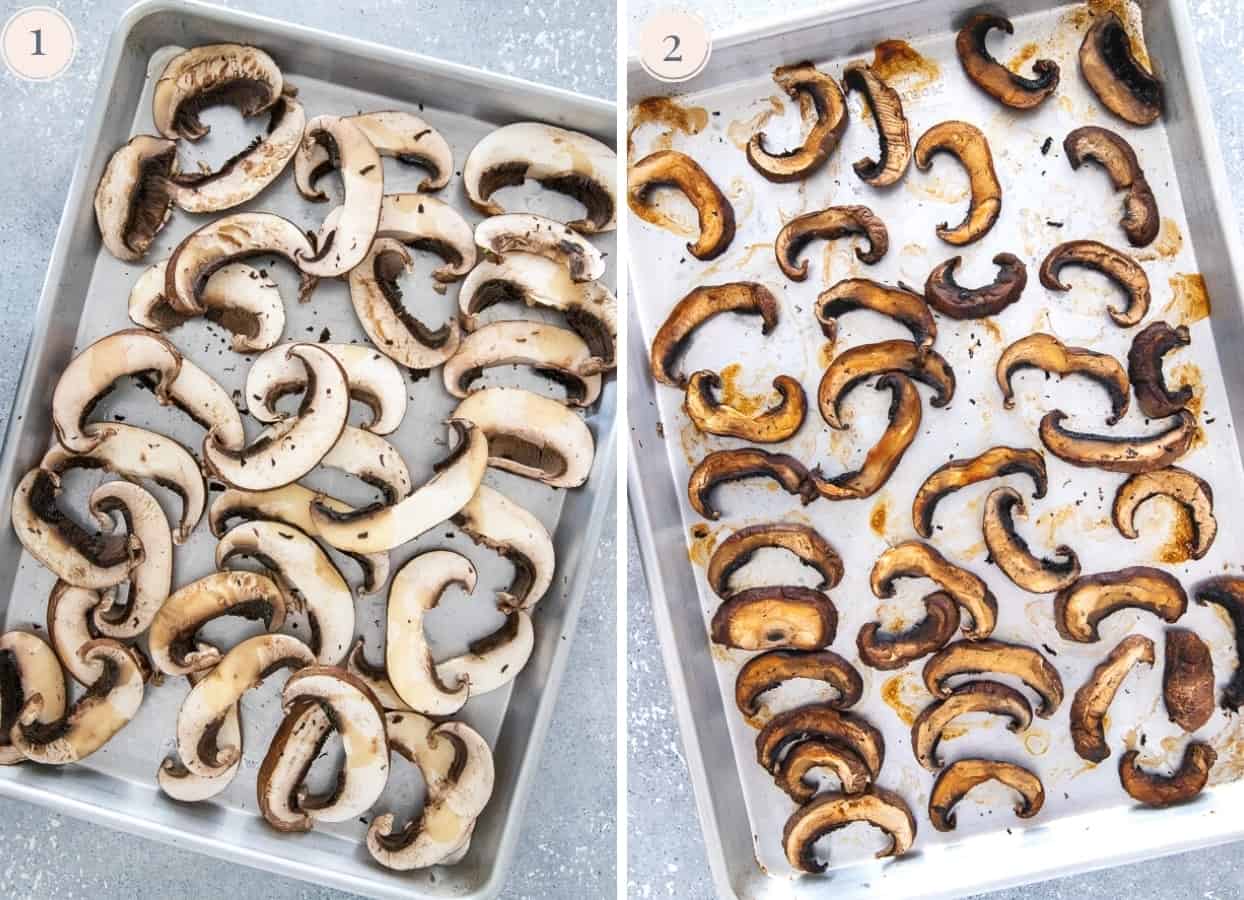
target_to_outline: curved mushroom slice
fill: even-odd
[[[859,756],[875,780],[880,771],[886,754],[883,734],[861,717],[824,703],[813,703],[775,714],[758,734],[756,739],[757,761],[761,767],[772,774],[777,772],[783,752],[793,745],[811,740],[823,741],[847,748]]]
[[[567,226],[546,217],[528,213],[510,213],[490,217],[477,224],[474,231],[474,243],[497,258],[513,252],[529,253],[553,260],[569,270],[572,280],[579,282],[599,280],[605,273],[605,263],[603,255],[590,241]]]
[[[118,150],[110,158],[94,196],[94,206],[97,225],[104,245],[113,256],[124,261],[133,262],[142,258],[170,217],[173,199],[170,180],[177,168],[176,142],[139,134]]]
[[[929,274],[924,287],[924,296],[928,304],[944,315],[957,320],[980,319],[998,314],[1020,299],[1028,281],[1026,267],[1020,259],[1009,253],[998,253],[991,261],[1000,269],[992,283],[976,288],[963,287],[955,281],[955,272],[962,258],[957,255],[939,265]]]
[[[720,604],[711,621],[710,631],[713,642],[729,647],[746,650],[782,649],[817,650],[832,644],[837,628],[837,611],[828,597],[819,591],[797,586],[749,588],[731,595]]]
[[[923,670],[923,680],[928,690],[938,699],[947,699],[953,691],[947,682],[952,678],[963,675],[999,674],[1017,677],[1041,699],[1035,713],[1040,717],[1049,719],[1063,702],[1064,688],[1057,669],[1038,651],[1030,647],[988,639],[979,641],[958,641],[944,648],[927,661]]]
[[[981,239],[992,227],[1000,214],[1002,202],[1001,186],[995,171],[988,142],[981,131],[969,123],[951,120],[935,125],[923,134],[916,144],[914,158],[917,168],[922,171],[928,171],[936,154],[944,152],[955,156],[967,172],[971,191],[971,202],[966,216],[961,224],[952,228],[945,222],[937,227],[937,234],[943,241],[955,245],[966,245]]]
[[[1187,595],[1177,579],[1162,570],[1145,566],[1134,566],[1115,571],[1083,576],[1059,592],[1055,599],[1055,622],[1058,632],[1064,639],[1084,643],[1099,641],[1098,624],[1106,617],[1125,608],[1135,608],[1150,612],[1169,623],[1175,623],[1187,609]]]
[[[721,387],[721,378],[713,371],[703,370],[692,374],[687,384],[684,408],[697,429],[703,433],[736,437],[758,443],[777,443],[792,437],[801,427],[806,416],[806,396],[799,382],[790,376],[780,375],[773,380],[773,388],[781,397],[776,404],[758,414],[750,414],[716,399],[713,392]]]
[[[1134,55],[1131,40],[1117,14],[1112,10],[1097,16],[1085,36],[1079,51],[1080,72],[1097,97],[1110,112],[1133,125],[1144,126],[1156,121],[1161,115],[1163,106],[1163,83],[1144,67]]]
[[[900,96],[865,63],[855,62],[844,68],[843,83],[847,92],[858,90],[865,98],[877,127],[880,146],[880,159],[862,158],[852,165],[856,175],[871,186],[879,188],[895,184],[907,170],[912,152],[908,126]]]
[[[389,679],[387,671],[383,663],[374,663],[367,658],[364,638],[358,637],[347,656],[345,665],[347,670],[361,680],[375,696],[385,710],[409,712],[415,715],[408,705],[398,696]]]
[[[1022,732],[1032,724],[1032,708],[1022,694],[1006,685],[990,681],[972,681],[954,690],[944,699],[930,704],[916,717],[911,730],[911,741],[913,753],[918,763],[928,771],[937,771],[943,764],[937,754],[938,745],[947,726],[958,716],[969,713],[986,713],[1009,718],[1008,729],[1014,733]]]
[[[333,723],[320,703],[314,700],[299,700],[289,705],[270,743],[257,775],[256,786],[258,808],[267,823],[281,833],[298,833],[310,831],[315,821],[313,815],[301,806],[299,793],[314,761],[321,755],[324,745],[333,732]]]
[[[1073,170],[1078,170],[1085,160],[1093,161],[1104,168],[1115,190],[1127,190],[1124,205],[1125,212],[1121,224],[1131,246],[1146,247],[1156,238],[1160,225],[1160,217],[1155,197],[1145,177],[1135,153],[1125,139],[1111,130],[1095,126],[1084,126],[1071,131],[1064,140],[1064,151]]]
[[[408,469],[397,448],[384,438],[365,430],[347,425],[338,440],[320,461],[319,465],[340,470],[355,476],[381,493],[384,503],[393,504],[408,496],[413,489]]]
[[[1180,412],[1173,423],[1163,431],[1143,437],[1121,437],[1081,433],[1064,428],[1061,423],[1068,416],[1060,410],[1053,410],[1041,419],[1039,434],[1045,447],[1057,457],[1077,467],[1093,467],[1115,472],[1132,473],[1150,472],[1169,466],[1188,452],[1198,432],[1196,417],[1186,409]]]
[[[861,793],[850,795],[831,793],[823,795],[802,806],[788,819],[783,832],[783,847],[787,860],[796,870],[811,874],[823,873],[827,866],[816,859],[815,844],[825,835],[857,822],[866,822],[885,832],[891,839],[890,845],[875,854],[878,859],[902,855],[911,848],[917,831],[916,822],[907,805],[898,794],[874,786]]]
[[[1232,623],[1236,643],[1237,661],[1236,669],[1230,681],[1225,685],[1220,702],[1223,708],[1235,712],[1244,704],[1244,664],[1239,664],[1239,659],[1244,658],[1244,580],[1236,576],[1219,576],[1200,583],[1196,588],[1194,594],[1197,603],[1201,605],[1214,604],[1221,607]]]
[[[365,259],[348,274],[350,297],[357,317],[368,337],[379,351],[398,363],[414,370],[426,370],[440,365],[453,356],[459,346],[460,332],[458,322],[452,318],[437,329],[430,329],[411,314],[403,300],[403,292],[398,283],[399,277],[412,268],[412,258],[404,245],[391,238],[379,238],[374,241]]]
[[[312,251],[307,236],[292,222],[274,214],[261,212],[243,212],[221,217],[190,233],[174,250],[167,262],[163,294],[166,302],[181,315],[203,315],[207,307],[203,297],[207,282],[220,269],[230,264],[261,255],[280,257],[299,267],[301,258]],[[299,302],[305,301],[318,280],[300,269]]]
[[[1016,530],[1014,521],[1016,517],[1027,519],[1025,504],[1019,492],[1009,486],[994,488],[986,499],[982,525],[983,537],[991,558],[1013,583],[1024,590],[1033,593],[1051,593],[1067,586],[1080,576],[1080,565],[1077,555],[1069,546],[1061,545],[1054,549],[1054,558],[1040,557],[1033,554],[1026,540]]]
[[[1206,724],[1213,713],[1215,705],[1213,664],[1209,648],[1192,630],[1173,628],[1165,632],[1165,666],[1163,676],[1163,698],[1170,720],[1190,734]]]
[[[904,542],[889,548],[878,558],[870,574],[870,587],[875,596],[884,599],[894,596],[894,582],[900,578],[928,578],[938,584],[961,607],[972,616],[972,628],[964,626],[964,634],[970,639],[976,640],[988,637],[994,629],[997,619],[997,605],[995,597],[983,580],[967,570],[951,563],[930,545],[915,540]]]
[[[43,469],[58,475],[72,468],[98,468],[129,480],[149,479],[177,494],[182,502],[182,513],[178,527],[172,532],[175,544],[184,544],[202,516],[206,503],[206,485],[197,460],[180,444],[155,432],[118,423],[88,425],[83,433],[95,447],[86,453],[74,453],[57,446],[47,452],[40,464]]]
[[[257,136],[247,147],[227,160],[219,169],[207,173],[185,172],[172,174],[170,188],[173,202],[181,209],[191,213],[210,213],[232,208],[253,199],[272,183],[285,169],[301,143],[306,120],[304,108],[293,96],[283,95],[272,105],[266,135]]]
[[[812,241],[820,239],[830,241],[853,235],[863,235],[868,242],[868,250],[857,247],[854,253],[863,263],[873,264],[883,258],[888,249],[888,233],[883,221],[866,206],[836,206],[794,217],[781,228],[774,242],[775,255],[779,266],[787,277],[795,281],[805,281],[808,275],[808,260],[797,261],[802,250]]]
[[[926,613],[924,618],[914,626],[900,633],[890,634],[882,632],[880,622],[866,623],[858,633],[856,642],[860,660],[865,665],[884,672],[903,668],[909,663],[938,650],[951,640],[960,624],[959,608],[949,594],[939,591],[927,595],[924,599]]]
[[[222,43],[205,45],[183,51],[168,63],[156,83],[153,95],[153,117],[157,130],[167,138],[196,141],[207,135],[211,129],[200,121],[199,113],[208,108],[221,105],[232,105],[245,117],[254,116],[270,108],[283,96],[284,84],[281,72],[269,55],[259,48],[240,44]]]
[[[213,434],[218,445],[230,451],[240,451],[245,446],[245,434],[240,415],[229,393],[213,378],[188,358],[183,357],[179,373],[168,390],[168,399],[199,425]]]
[[[805,741],[794,746],[787,754],[774,777],[777,785],[797,803],[802,804],[812,800],[818,789],[805,778],[813,770],[819,768],[827,769],[837,777],[843,794],[858,794],[868,789],[873,778],[862,760],[851,750],[823,741]]]
[[[937,333],[935,321],[923,297],[903,285],[892,287],[871,280],[854,278],[840,281],[817,297],[814,313],[827,340],[834,342],[837,336],[837,318],[854,310],[867,309],[889,317],[910,330],[922,353],[931,349]]]
[[[717,520],[721,514],[711,504],[711,495],[714,489],[724,483],[755,477],[769,477],[776,481],[786,492],[799,497],[804,506],[815,498],[814,487],[810,480],[810,473],[802,464],[789,455],[773,453],[753,448],[738,448],[711,452],[696,466],[689,477],[688,488],[689,501],[697,513],[706,519]]]
[[[843,399],[853,386],[860,381],[884,373],[897,372],[931,387],[936,393],[930,404],[937,408],[945,407],[953,397],[955,386],[954,372],[946,360],[934,350],[923,351],[911,341],[890,340],[852,347],[837,356],[826,370],[818,387],[818,403],[822,416],[831,428],[842,430],[850,426],[841,420],[839,408]]]
[[[1076,692],[1070,712],[1070,730],[1076,753],[1082,758],[1095,763],[1101,762],[1111,754],[1105,735],[1105,717],[1114,698],[1127,675],[1138,664],[1153,665],[1155,658],[1153,641],[1142,635],[1130,635],[1122,640],[1094,669],[1087,680]]]
[[[125,599],[119,604],[108,594],[95,609],[91,620],[101,635],[119,639],[136,637],[146,631],[155,615],[168,597],[171,586],[173,562],[172,536],[166,516],[156,499],[140,486],[124,481],[114,481],[102,485],[93,491],[89,499],[89,507],[102,528],[111,529],[113,513],[120,513],[125,524],[127,533],[137,538],[142,547],[143,559],[129,574],[129,588]]]
[[[583,218],[568,223],[571,228],[586,234],[615,230],[617,208],[616,155],[610,147],[585,134],[540,123],[524,122],[501,127],[488,134],[471,149],[462,170],[462,180],[468,199],[484,215],[501,215],[505,210],[490,198],[499,188],[521,184],[524,179],[535,180],[547,189],[568,195],[581,202],[587,211]]]
[[[1191,742],[1186,746],[1181,764],[1170,776],[1161,776],[1144,771],[1138,764],[1139,751],[1130,750],[1120,760],[1120,782],[1126,792],[1134,799],[1147,806],[1161,808],[1189,801],[1197,796],[1206,786],[1211,771],[1217,760],[1217,753],[1208,743]]]
[[[263,565],[284,595],[286,608],[306,611],[311,632],[307,644],[321,665],[335,665],[343,660],[353,638],[355,621],[353,596],[346,581],[328,555],[306,534],[284,523],[256,521],[239,525],[224,536],[217,545],[215,559],[217,568],[224,570],[235,557],[250,557]]]
[[[20,749],[11,742],[11,734],[29,699],[37,695],[40,699],[37,715],[37,724],[46,727],[61,721],[66,710],[66,681],[56,654],[40,637],[28,632],[13,630],[0,635],[0,765],[15,765],[25,758]]]
[[[934,514],[938,504],[950,494],[963,488],[994,478],[1015,474],[1027,475],[1033,482],[1033,498],[1039,499],[1045,496],[1048,484],[1044,457],[1037,450],[997,446],[986,450],[977,456],[945,463],[928,476],[917,491],[912,506],[913,527],[922,538],[932,537]]]
[[[162,791],[174,800],[186,803],[200,802],[218,795],[231,784],[241,765],[241,758],[217,775],[201,776],[190,772],[181,762],[175,751],[162,761],[157,772],[157,781]],[[242,740],[239,715],[239,707],[235,704],[225,716],[218,731],[217,740],[231,746],[241,747]],[[203,677],[201,672],[186,676],[192,686]]]
[[[1004,406],[1009,409],[1014,408],[1015,400],[1011,382],[1015,373],[1024,369],[1034,369],[1061,376],[1082,375],[1102,386],[1110,398],[1112,413],[1107,419],[1107,423],[1113,425],[1126,413],[1129,405],[1130,380],[1121,364],[1111,356],[1083,348],[1066,346],[1055,336],[1044,333],[1035,333],[1012,343],[1002,352],[996,367],[996,379],[1003,396]]]
[[[45,698],[39,693],[28,695],[10,734],[13,748],[29,760],[46,765],[61,765],[81,761],[99,749],[129,722],[137,712],[143,699],[144,673],[135,651],[115,640],[101,639],[83,645],[78,652],[84,662],[98,667],[99,675],[79,698],[55,721],[44,721]]]
[[[1099,242],[1090,240],[1075,240],[1058,245],[1045,257],[1040,268],[1040,281],[1047,289],[1059,292],[1069,291],[1070,287],[1061,280],[1061,270],[1067,266],[1077,266],[1097,271],[1114,281],[1125,293],[1127,300],[1123,307],[1109,306],[1107,311],[1112,320],[1121,327],[1130,327],[1139,323],[1146,315],[1150,304],[1150,287],[1148,278],[1143,269],[1135,260],[1123,253]]]
[[[929,805],[930,820],[936,829],[943,832],[953,831],[956,826],[956,817],[953,809],[973,788],[988,781],[997,781],[1019,794],[1019,801],[1014,808],[1015,815],[1022,819],[1033,818],[1041,809],[1044,802],[1044,790],[1040,779],[1029,770],[1015,764],[994,760],[969,758],[956,761],[944,769],[937,779],[930,794]]]
[[[1190,345],[1191,340],[1187,327],[1183,325],[1173,328],[1165,322],[1156,320],[1135,336],[1128,354],[1128,373],[1136,393],[1138,404],[1147,417],[1160,418],[1175,415],[1185,408],[1193,398],[1193,388],[1186,383],[1173,392],[1167,387],[1162,367],[1163,357],[1172,350]]]
[[[677,363],[688,347],[693,332],[714,316],[724,313],[733,313],[739,315],[759,315],[762,321],[761,333],[766,336],[776,327],[778,319],[778,302],[766,286],[754,282],[734,282],[725,284],[697,287],[684,296],[673,308],[653,338],[650,360],[650,368],[653,378],[661,383],[682,388],[687,386],[687,376],[676,370]]]
[[[304,643],[293,637],[281,634],[268,634],[249,638],[236,645],[193,687],[181,705],[177,722],[177,751],[186,769],[197,776],[217,776],[240,760],[241,745],[226,742],[220,731],[221,724],[247,691],[257,686],[270,675],[284,668],[295,669],[314,665],[314,656]]]
[[[467,652],[435,664],[438,677],[445,683],[469,683],[471,697],[491,692],[513,681],[526,665],[534,648],[534,631],[530,614],[520,609],[507,613],[506,621],[495,631],[469,643]]]
[[[338,549],[351,554],[369,554],[382,553],[401,545],[450,518],[465,506],[477,491],[488,463],[488,443],[482,430],[473,423],[452,418],[448,425],[458,441],[447,457],[435,465],[432,478],[399,502],[391,505],[375,503],[354,510],[328,504],[327,499],[318,497],[310,504],[310,517],[316,534]]]
[[[386,110],[345,117],[347,121],[359,129],[381,157],[395,158],[400,162],[425,168],[429,174],[418,186],[418,191],[437,191],[447,185],[453,173],[452,150],[443,136],[420,117],[406,111]],[[297,157],[294,182],[304,198],[314,201],[324,201],[328,199],[326,194],[315,186],[317,181],[336,167],[326,147],[316,143]]]
[[[717,595],[724,598],[730,593],[729,584],[731,576],[750,562],[754,553],[764,548],[781,548],[793,554],[803,565],[811,568],[819,574],[821,579],[816,588],[823,591],[833,588],[841,581],[844,571],[842,559],[833,546],[812,527],[800,523],[777,522],[748,526],[734,532],[718,544],[708,564],[707,581]]]
[[[770,650],[748,660],[737,676],[735,688],[736,706],[749,721],[761,713],[760,696],[791,679],[807,679],[824,682],[836,689],[837,697],[826,704],[836,709],[847,709],[859,701],[863,692],[863,682],[858,672],[846,659],[830,650],[807,652],[784,650]]]
[[[488,368],[507,365],[525,365],[533,367],[536,372],[564,386],[568,405],[590,407],[599,397],[602,380],[598,373],[584,375],[584,369],[593,368],[591,351],[586,343],[572,331],[542,322],[517,320],[492,322],[467,335],[442,370],[446,390],[455,397],[464,398],[470,393],[470,385]]]
[[[89,662],[79,655],[79,649],[99,637],[98,630],[94,625],[92,615],[103,599],[101,592],[74,587],[59,579],[49,594],[46,619],[48,639],[66,673],[81,684],[89,685],[98,678],[102,670],[99,662]]]
[[[1036,108],[1057,89],[1060,78],[1059,66],[1050,59],[1038,59],[1032,65],[1036,77],[1030,78],[1018,75],[996,60],[987,48],[986,41],[989,30],[1000,29],[1009,35],[1014,33],[1012,21],[1002,16],[987,14],[976,14],[958,32],[956,43],[957,55],[967,77],[986,93],[1008,107],[1024,110]]]
[[[800,147],[776,153],[767,150],[764,131],[758,132],[751,137],[746,148],[746,157],[753,168],[768,180],[780,183],[802,180],[824,164],[839,142],[848,122],[845,99],[835,80],[807,61],[777,68],[773,73],[773,79],[792,100],[798,101],[804,113],[815,112],[816,119]]]
[[[1112,512],[1113,523],[1123,537],[1134,540],[1139,534],[1135,524],[1135,515],[1138,508],[1150,499],[1160,496],[1168,497],[1183,508],[1182,513],[1191,528],[1185,541],[1186,552],[1193,559],[1202,559],[1212,546],[1217,533],[1217,523],[1213,510],[1213,494],[1211,486],[1205,481],[1189,471],[1173,466],[1164,469],[1132,475],[1117,489]]]
[[[703,261],[709,261],[723,254],[735,236],[735,215],[731,203],[712,179],[691,157],[677,151],[664,150],[653,153],[631,166],[628,173],[628,204],[632,212],[641,219],[657,225],[663,224],[665,216],[649,204],[649,193],[658,187],[673,187],[680,191],[696,209],[699,222],[699,235],[694,242],[688,242],[687,248],[691,255]]]
[[[540,520],[526,509],[491,487],[481,484],[470,501],[451,517],[453,524],[475,542],[496,552],[513,565],[514,576],[506,590],[498,592],[498,606],[503,612],[532,609],[547,591],[552,582],[555,566],[555,555],[551,536]]]
[[[447,203],[424,194],[401,193],[384,195],[376,237],[394,239],[407,246],[432,253],[444,260],[444,264],[433,271],[432,277],[439,282],[446,283],[459,280],[476,265],[477,253],[473,229],[461,214]],[[329,216],[341,214],[336,210]]]

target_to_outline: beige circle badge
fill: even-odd
[[[5,25],[0,41],[4,60],[9,69],[20,78],[35,81],[46,81],[58,78],[68,67],[76,54],[76,37],[72,24],[60,11],[46,7],[27,7],[14,14]]]
[[[642,26],[638,43],[641,65],[653,77],[664,82],[683,82],[699,74],[706,66],[711,53],[711,39],[705,21],[695,14],[673,10],[662,10],[650,17]]]

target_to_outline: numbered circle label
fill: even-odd
[[[706,66],[711,53],[711,41],[707,27],[699,16],[682,11],[666,10],[657,13],[646,21],[642,27],[639,40],[640,61],[645,71],[658,80],[669,82],[685,81],[700,73]]]
[[[46,7],[27,7],[14,14],[5,25],[0,40],[4,60],[10,71],[21,78],[34,81],[45,81],[57,78],[68,68],[76,52],[76,36],[70,21],[60,11]]]

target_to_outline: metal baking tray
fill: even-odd
[[[1209,790],[1191,805],[1158,813],[1134,808],[1117,784],[1120,746],[1139,746],[1149,766],[1177,764],[1184,743],[1160,706],[1161,664],[1130,681],[1111,711],[1111,758],[1094,769],[1074,755],[1068,733],[1069,700],[1094,664],[1129,630],[1161,639],[1161,622],[1133,611],[1107,619],[1099,645],[1062,642],[1052,626],[1052,597],[1024,594],[986,561],[979,523],[985,487],[958,493],[939,507],[935,546],[987,580],[1000,602],[998,638],[1053,646],[1068,698],[1057,714],[1017,738],[995,721],[964,719],[962,733],[942,745],[947,760],[984,752],[1031,767],[1045,782],[1046,807],[1031,821],[1014,818],[1005,791],[982,791],[960,805],[958,831],[941,835],[928,824],[927,799],[934,777],[916,765],[910,749],[909,720],[927,701],[916,663],[895,674],[861,668],[867,690],[857,710],[883,731],[889,753],[878,783],[904,795],[920,826],[914,852],[894,861],[872,860],[882,842],[868,826],[854,825],[833,839],[828,876],[796,878],[780,852],[781,826],[795,807],[754,762],[754,733],[734,708],[732,684],[746,654],[710,645],[706,625],[718,603],[702,577],[714,541],[743,525],[780,518],[811,522],[842,552],[848,575],[831,593],[841,617],[834,648],[854,660],[857,629],[877,617],[914,622],[926,583],[901,584],[899,601],[879,603],[868,590],[867,572],[886,546],[914,536],[909,509],[916,487],[938,464],[1000,444],[1041,447],[1035,430],[1042,413],[1057,406],[1073,413],[1074,428],[1099,429],[1107,409],[1099,390],[1019,375],[1017,409],[1003,411],[992,371],[1001,347],[1038,329],[1124,359],[1132,336],[1105,318],[1106,282],[1085,276],[1065,296],[1044,292],[1035,275],[1041,259],[1057,242],[1086,237],[1125,247],[1118,225],[1120,202],[1099,173],[1072,172],[1061,152],[1062,137],[1079,124],[1097,123],[1118,130],[1136,146],[1167,222],[1156,244],[1137,253],[1149,274],[1155,298],[1148,318],[1190,322],[1194,345],[1167,366],[1176,380],[1197,370],[1203,440],[1181,463],[1212,482],[1222,531],[1205,560],[1163,566],[1188,586],[1211,574],[1238,570],[1242,541],[1232,519],[1244,498],[1238,422],[1244,400],[1240,250],[1187,12],[1178,0],[1096,2],[1094,8],[1117,8],[1138,28],[1167,85],[1166,117],[1148,130],[1128,127],[1103,111],[1079,76],[1076,54],[1089,14],[1087,5],[1023,0],[1005,4],[1017,36],[997,39],[1001,59],[1055,58],[1063,72],[1057,98],[1030,115],[1006,111],[967,82],[954,55],[954,25],[979,7],[957,0],[859,2],[718,37],[708,69],[684,85],[660,85],[631,61],[627,97],[671,96],[698,131],[691,134],[632,113],[633,159],[671,145],[697,159],[732,200],[739,228],[730,249],[714,262],[700,263],[683,249],[695,215],[673,191],[658,196],[669,229],[630,220],[629,498],[715,882],[722,895],[761,897],[939,896],[993,889],[1240,838],[1244,825],[1234,811],[1244,797],[1240,719],[1219,710],[1198,735],[1220,752]],[[844,317],[836,346],[827,348],[810,310],[818,292],[845,276],[921,285],[932,266],[962,251],[962,283],[980,284],[993,278],[992,255],[1012,251],[1028,265],[1030,281],[1022,301],[987,323],[940,319],[936,348],[955,367],[956,399],[944,410],[924,404],[921,433],[886,488],[865,502],[799,504],[757,481],[719,491],[720,522],[700,520],[684,499],[688,473],[707,452],[742,442],[699,435],[681,410],[682,393],[653,383],[647,374],[649,340],[674,303],[694,285],[759,279],[777,293],[782,312],[777,330],[762,340],[752,323],[726,316],[706,324],[684,364],[688,370],[738,365],[735,390],[761,397],[779,372],[797,377],[811,396],[827,361],[847,346],[907,335],[877,315]],[[829,163],[804,183],[770,185],[748,166],[740,145],[762,125],[776,147],[797,143],[799,114],[770,79],[774,67],[809,59],[836,76],[851,59],[871,59],[878,42],[903,39],[918,53],[894,74],[915,139],[934,123],[955,117],[977,124],[988,136],[1005,193],[1002,217],[987,238],[961,251],[938,242],[933,225],[962,216],[967,179],[953,162],[915,171],[889,192],[870,189],[849,172],[848,162],[877,152],[876,132],[850,96],[851,124]],[[1052,488],[1020,529],[1045,552],[1061,542],[1074,547],[1086,573],[1160,560],[1173,523],[1170,510],[1147,511],[1140,541],[1124,542],[1109,523],[1109,505],[1123,476],[1074,469],[1046,453]],[[874,267],[856,261],[850,240],[811,246],[809,281],[787,282],[773,260],[772,241],[782,223],[800,212],[851,202],[869,205],[889,225],[891,252]],[[854,467],[881,430],[887,396],[858,388],[849,401],[852,430],[830,436],[814,409],[799,435],[773,448],[834,473]],[[1219,688],[1236,667],[1232,631],[1212,610],[1193,605],[1180,624],[1197,630],[1211,645]],[[741,586],[788,582],[781,553],[769,550]],[[773,700],[775,710],[815,699],[819,692],[789,684]],[[1134,408],[1115,433],[1151,431]],[[1195,287],[1198,272],[1213,303],[1206,319]]]
[[[150,95],[155,78],[176,49],[214,42],[244,42],[264,47],[275,58],[310,115],[396,108],[418,111],[448,138],[460,168],[470,148],[494,127],[514,121],[539,120],[583,130],[612,145],[616,128],[613,104],[364,42],[198,3],[160,0],[131,8],[112,37],[51,259],[0,462],[0,586],[5,628],[44,626],[50,575],[24,554],[7,522],[13,487],[51,443],[48,397],[73,352],[100,336],[129,325],[125,300],[137,276],[207,218],[175,213],[142,264],[123,264],[101,248],[92,210],[92,192],[112,151],[135,133],[152,132]],[[169,800],[155,787],[157,765],[170,750],[185,678],[150,689],[138,716],[97,754],[65,770],[22,765],[0,771],[0,792],[105,825],[297,878],[376,897],[488,897],[500,892],[521,828],[522,814],[565,666],[593,560],[614,487],[616,384],[611,381],[587,420],[598,444],[592,476],[581,490],[561,491],[491,469],[487,481],[533,512],[554,532],[558,567],[554,585],[535,609],[536,648],[522,675],[508,688],[471,700],[461,715],[495,748],[496,788],[462,864],[411,873],[392,873],[374,864],[361,843],[366,824],[350,821],[297,836],[278,835],[256,814],[255,773],[280,714],[278,677],[243,700],[245,765],[232,786],[213,802],[188,807]],[[445,523],[409,547],[392,551],[393,570],[417,551],[446,546],[469,555],[480,571],[476,596],[450,593],[427,625],[438,656],[454,653],[501,621],[489,598],[509,580],[510,566]],[[294,301],[296,277],[285,263],[258,261],[281,287],[288,315],[285,339],[364,341],[343,281],[322,281],[307,305]],[[438,371],[425,378],[408,378],[409,407],[403,426],[388,438],[401,450],[416,484],[427,479],[447,440],[442,422],[457,402],[444,389]],[[104,399],[95,415],[159,430],[198,452],[203,431],[135,386],[123,386]],[[195,321],[169,334],[178,346],[226,387],[240,392],[248,366],[214,325]],[[217,165],[265,125],[223,110],[208,113],[213,130],[202,150],[181,146],[184,167],[200,156]],[[403,286],[419,317],[435,325],[456,311],[457,284],[441,295],[428,277],[436,258],[420,252]],[[313,229],[330,206],[303,202],[292,187],[292,171],[244,208],[273,211]],[[213,570],[214,541],[205,522],[176,554],[174,584],[184,584]],[[423,792],[417,770],[400,761],[376,810],[414,811]],[[509,188],[507,206],[558,215],[573,211],[573,202],[533,188]],[[384,593],[357,600],[357,623],[374,659],[379,658]],[[359,503],[371,493],[340,473],[316,472],[309,482]],[[386,192],[415,190],[420,171],[386,160]],[[78,509],[99,477],[79,472],[67,488],[66,509]],[[548,382],[508,368],[489,378],[549,392]],[[226,645],[257,628],[218,622],[209,638]],[[457,178],[438,195],[477,222]],[[329,758],[317,764],[312,778],[328,778],[339,747],[329,744]],[[338,556],[343,573],[356,584],[358,567]],[[171,494],[156,488],[170,515],[179,509]],[[613,259],[615,237],[606,234],[597,242]],[[533,314],[497,306],[489,317]]]

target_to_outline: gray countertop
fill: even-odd
[[[677,897],[683,900],[698,900],[714,896],[707,861],[653,621],[650,603],[632,532],[628,562],[628,791],[628,878],[631,897]],[[1143,863],[991,894],[989,900],[1040,900],[1132,897],[1205,898],[1220,900],[1244,897],[1244,845],[1238,844],[1187,853]],[[1236,0],[1187,0],[1193,12],[1198,48],[1208,83],[1219,140],[1233,188],[1238,223],[1244,228],[1244,96],[1237,79],[1244,57],[1244,5]],[[633,45],[643,21],[657,9],[672,5],[701,12],[712,30],[721,30],[757,19],[801,12],[827,5],[826,0],[784,0],[779,9],[769,0],[682,0],[674,5],[659,0],[629,0],[627,31]]]
[[[565,679],[548,736],[549,746],[576,746],[594,764],[565,767],[547,754],[535,782],[505,897],[579,898],[612,895],[615,881],[615,540],[611,533],[601,543]],[[354,0],[346,3],[285,0],[227,0],[222,4],[611,99],[615,91],[615,8],[611,0]],[[20,82],[4,69],[0,105],[5,163],[0,172],[4,214],[0,222],[0,253],[7,262],[0,311],[0,410],[9,410],[43,278],[106,43],[129,0],[51,2],[69,17],[77,32],[79,52],[66,75],[46,85]],[[202,897],[330,898],[348,895],[218,861],[56,815],[26,803],[1,800],[0,815],[0,895],[26,898],[120,897],[135,898]],[[3,3],[3,19],[28,3]]]

